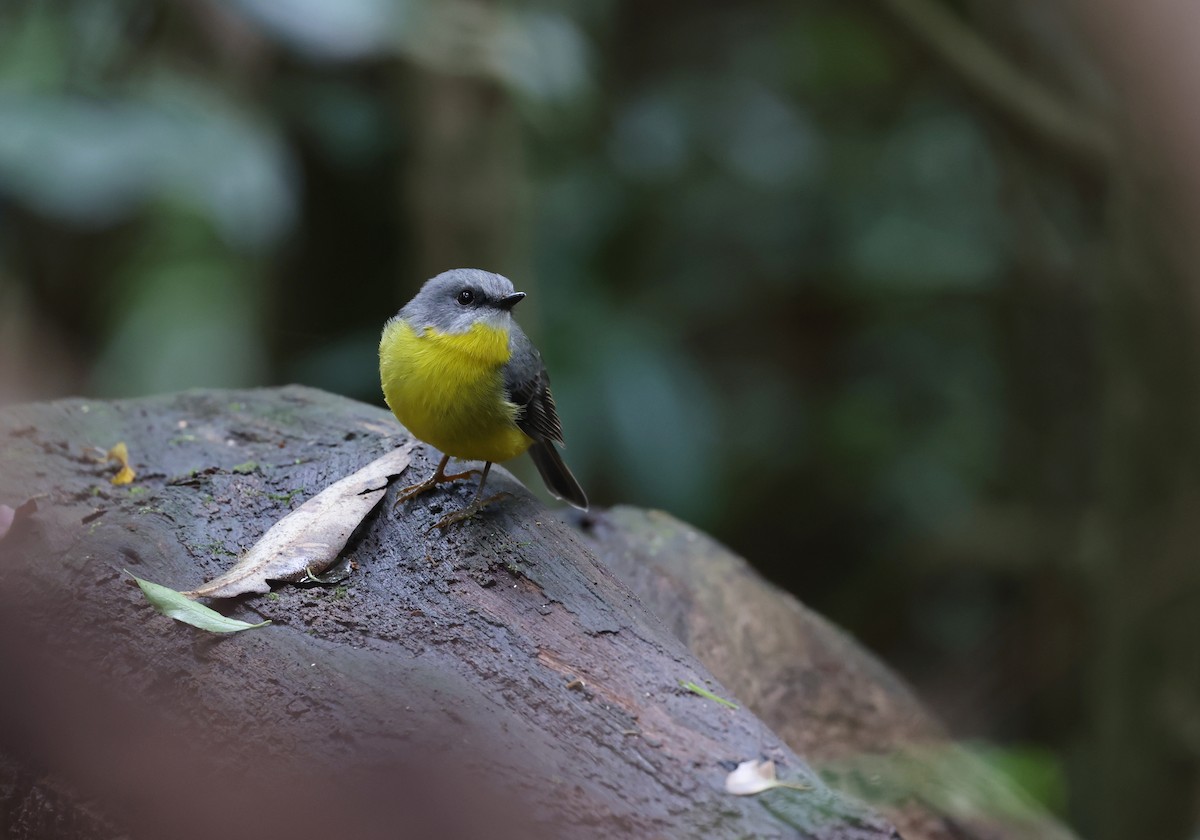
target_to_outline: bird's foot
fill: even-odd
[[[427,529],[427,533],[437,529],[443,530],[452,525],[472,518],[484,508],[489,505],[511,495],[510,493],[502,491],[483,499],[477,498],[464,508],[460,510],[443,517]]]
[[[446,474],[440,469],[427,479],[399,490],[393,505],[393,510],[397,509],[403,503],[427,492],[442,484],[480,474],[480,470],[472,469],[457,474]]]

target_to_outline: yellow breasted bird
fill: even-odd
[[[457,269],[443,273],[426,282],[416,296],[385,324],[379,347],[381,383],[386,402],[398,419],[413,435],[444,453],[432,477],[400,491],[396,505],[441,484],[476,474],[478,470],[446,475],[445,469],[450,457],[485,462],[476,494],[468,508],[443,518],[435,526],[442,527],[467,518],[505,493],[482,499],[483,486],[493,462],[506,461],[528,450],[550,493],[583,510],[589,506],[586,495],[560,456],[555,444],[565,442],[549,385],[549,378],[539,353],[514,320],[510,310],[526,296],[501,275],[474,269]]]

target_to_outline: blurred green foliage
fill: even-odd
[[[1056,813],[1065,813],[1067,804],[1067,793],[1062,765],[1050,751],[1033,747],[1002,748],[986,745],[975,745],[973,752],[994,770],[1001,773],[1040,802],[1043,806]]]
[[[1094,257],[1103,233],[1090,192],[1074,171],[1013,137],[874,7],[839,3],[643,4],[585,0],[570,4],[408,0],[107,0],[61,0],[0,5],[0,399],[131,395],[189,388],[302,382],[379,403],[375,348],[380,325],[432,272],[468,263],[504,272],[531,295],[518,314],[547,357],[570,446],[566,455],[595,501],[662,506],[716,533],[776,579],[895,661],[960,729],[986,737],[1036,741],[1069,755],[1080,737],[1077,661],[1087,643],[1057,622],[1084,609],[1059,548],[1091,496],[1100,434]],[[997,753],[1055,809],[1065,803],[1054,758]]]

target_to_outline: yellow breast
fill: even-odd
[[[504,397],[502,369],[509,358],[508,333],[479,323],[463,334],[440,333],[428,328],[417,334],[407,322],[395,318],[386,325],[379,345],[381,382],[387,405],[413,435],[452,457],[468,460],[504,461],[523,453],[532,442],[514,423],[518,408]]]

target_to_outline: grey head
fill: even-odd
[[[454,269],[442,273],[427,281],[412,300],[400,310],[399,317],[408,322],[415,331],[420,332],[426,327],[432,327],[439,332],[465,333],[476,323],[483,323],[493,327],[507,329],[512,323],[511,308],[526,296],[523,292],[516,292],[511,282],[501,275],[476,269]]]

